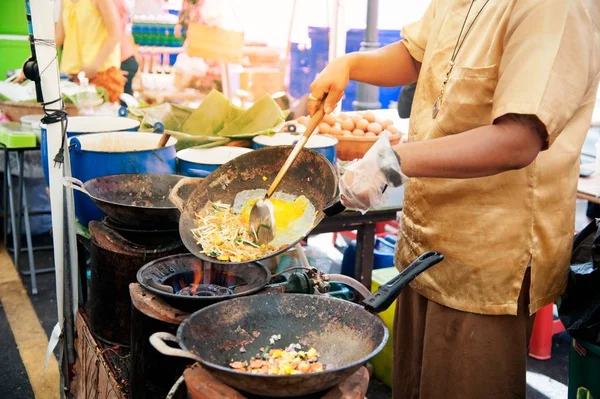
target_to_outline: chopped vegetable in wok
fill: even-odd
[[[257,355],[249,361],[232,361],[229,366],[235,370],[249,372],[253,374],[280,375],[292,375],[313,373],[323,371],[324,367],[318,360],[319,355],[316,349],[311,348],[306,351],[298,344],[293,344],[284,350],[278,349],[261,348],[261,353]]]
[[[255,236],[249,230],[249,224],[242,219],[240,215],[233,213],[231,206],[217,202],[208,202],[197,215],[198,227],[192,230],[197,243],[203,247],[201,252],[220,261],[231,262],[247,262],[267,255],[279,249],[271,245],[260,245],[255,242]]]

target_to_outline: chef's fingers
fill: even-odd
[[[308,105],[309,115],[313,115],[319,108],[321,104],[321,100],[325,94],[325,90],[320,87],[322,85],[316,80],[310,85],[310,93],[308,97]]]

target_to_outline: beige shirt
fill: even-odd
[[[575,205],[580,151],[589,128],[598,85],[600,64],[599,0],[490,0],[472,27],[452,69],[437,118],[432,118],[432,111],[471,0],[433,0],[422,20],[403,28],[404,43],[412,56],[422,64],[412,108],[409,141],[427,140],[463,132],[489,123],[509,113],[536,115],[547,129],[549,149],[542,152],[532,164],[523,169],[477,179],[411,179],[406,186],[404,209],[397,253],[398,268],[402,268],[424,251],[437,250],[445,255],[445,261],[429,270],[414,281],[412,287],[430,300],[458,310],[487,314],[516,314],[518,297],[526,268],[531,265],[530,313],[555,300],[563,291],[566,285],[574,231]],[[486,0],[476,0],[466,23],[467,28]]]

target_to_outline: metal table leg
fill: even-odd
[[[24,190],[24,181],[22,172],[24,169],[24,157],[19,155],[22,155],[22,151],[17,151],[18,179],[17,199],[15,208],[16,214],[15,230],[13,234],[15,234],[16,238],[16,245],[14,249],[15,264],[19,270],[20,263],[21,243],[22,209],[22,205],[23,201],[22,194]]]
[[[7,185],[8,199],[10,211],[10,219],[12,232],[13,248],[17,248],[17,239],[15,221],[16,220],[12,182],[11,172],[9,163],[7,163],[5,170]],[[17,262],[17,256],[15,250],[14,257],[14,261],[15,267],[19,271],[19,266]]]
[[[4,159],[4,168],[3,191],[3,216],[4,214],[3,221],[3,243],[8,247],[7,239],[8,237],[8,224],[9,216],[8,211],[9,213],[8,198],[8,183],[7,174],[9,170],[8,166],[9,162],[8,158],[9,156],[7,149],[4,145],[3,147]]]
[[[371,284],[374,259],[375,235],[375,224],[365,224],[357,227],[357,236],[355,262],[355,275],[360,282],[370,290]]]
[[[24,187],[22,193],[24,222],[25,228],[27,247],[28,259],[29,267],[29,271],[31,278],[32,295],[37,295],[38,291],[37,286],[35,265],[34,260],[33,249],[29,216],[29,211],[28,207],[26,191]],[[24,179],[23,166],[23,162],[24,156],[22,152],[17,152],[17,160],[20,168],[19,173],[20,179]]]

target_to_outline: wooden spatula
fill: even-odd
[[[307,128],[294,147],[283,166],[275,178],[268,190],[263,199],[257,201],[253,207],[250,214],[250,227],[258,243],[263,244],[268,244],[273,240],[275,233],[275,222],[274,209],[270,199],[291,166],[324,116],[323,104],[325,97],[321,101],[318,110],[314,113],[309,122]]]

